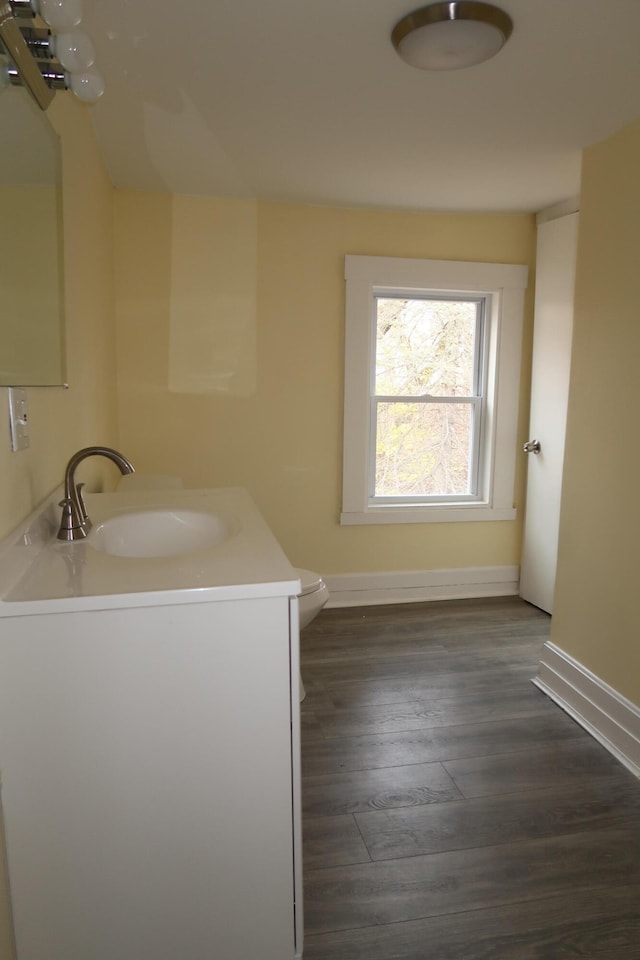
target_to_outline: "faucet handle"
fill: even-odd
[[[81,482],[76,485],[77,504],[79,516],[78,517],[80,524],[86,529],[90,529],[91,525],[81,490],[85,487],[85,482]]]
[[[60,527],[56,538],[63,541],[72,541],[86,537],[86,532],[79,521],[76,512],[73,501],[69,498],[65,498],[58,503],[62,508],[62,515]]]

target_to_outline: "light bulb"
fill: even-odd
[[[65,70],[74,73],[83,71],[92,66],[95,60],[95,51],[91,39],[84,33],[80,31],[74,31],[67,33],[60,33],[52,37],[49,44],[52,52]]]
[[[105,83],[101,73],[94,68],[92,68],[81,73],[65,73],[65,81],[67,85],[80,100],[86,103],[93,103],[99,99],[103,94],[105,89]]]
[[[53,29],[57,31],[70,31],[82,21],[82,0],[32,0],[32,4],[45,22]]]

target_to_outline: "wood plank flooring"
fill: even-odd
[[[517,598],[488,599],[325,610],[302,634],[302,669],[307,695],[302,705],[305,960],[640,960],[640,782],[531,683],[550,622],[547,615]]]

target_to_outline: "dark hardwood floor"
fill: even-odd
[[[308,695],[302,705],[305,914],[305,960],[640,960],[640,782],[530,682],[551,622],[545,614],[516,597],[325,610],[302,634],[302,672]]]

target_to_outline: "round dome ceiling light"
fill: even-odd
[[[391,34],[392,43],[398,54],[409,65],[425,70],[451,70],[464,68],[481,63],[497,54],[510,36],[513,28],[512,20],[504,11],[490,4],[473,0],[459,0],[459,2],[437,2],[418,9],[408,14],[397,23]]]

